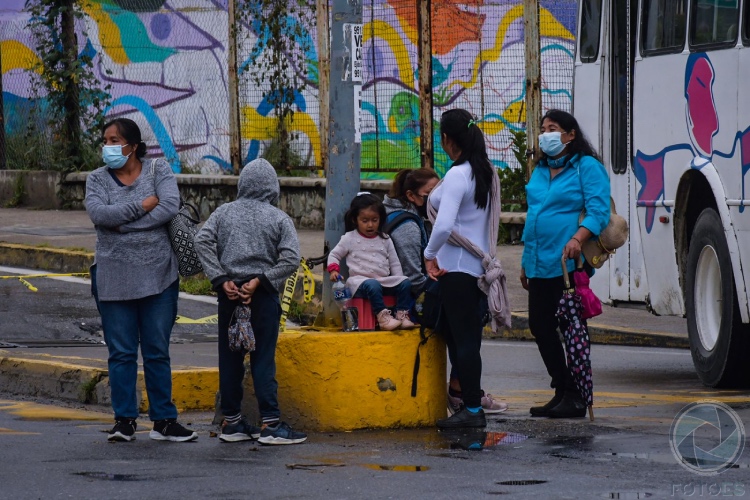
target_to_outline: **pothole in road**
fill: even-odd
[[[102,472],[78,472],[73,474],[91,479],[114,481],[141,481],[146,479],[140,478],[135,475],[127,474],[113,474]]]
[[[613,492],[602,496],[604,498],[609,499],[628,500],[632,500],[650,498],[653,496],[651,493],[643,492]]]
[[[537,485],[547,483],[547,480],[535,480],[532,479],[528,480],[509,480],[496,482],[495,484],[507,486],[522,486]]]
[[[393,465],[371,464],[363,464],[364,467],[375,470],[389,471],[406,472],[423,472],[431,469],[427,466],[413,465]]]

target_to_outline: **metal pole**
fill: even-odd
[[[239,174],[241,166],[241,137],[240,130],[241,126],[239,106],[239,91],[237,57],[237,38],[236,5],[237,0],[229,0],[228,5],[228,82],[229,104],[229,143],[230,162],[235,175]]]
[[[2,76],[2,72],[0,70],[0,170],[7,168],[6,163],[6,158],[5,127],[4,117],[3,94]],[[0,68],[2,68],[2,52],[0,48]]]
[[[326,250],[332,249],[339,241],[344,232],[344,214],[352,200],[359,190],[360,182],[360,159],[361,147],[356,132],[360,129],[355,121],[355,95],[361,88],[362,53],[361,49],[362,35],[362,0],[333,0],[331,35],[329,154],[326,188],[325,241]],[[323,290],[323,316],[315,323],[319,325],[338,325],[341,321],[338,308],[333,300],[331,285],[325,272]]]
[[[316,0],[317,32],[318,58],[319,102],[320,139],[321,157],[321,163],[320,168],[323,172],[327,171],[329,159],[329,130],[330,110],[329,106],[330,74],[330,38],[329,15],[329,0]]]
[[[420,108],[420,131],[421,153],[421,167],[426,168],[433,168],[433,113],[432,90],[432,48],[431,39],[432,35],[431,22],[431,0],[420,0],[417,12],[418,36],[418,65]]]
[[[529,178],[534,167],[539,158],[538,138],[540,131],[540,125],[542,114],[540,51],[539,22],[539,0],[524,0],[524,30],[526,79],[525,83],[526,89],[527,154],[527,179]]]

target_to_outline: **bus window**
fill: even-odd
[[[642,4],[643,8],[641,34],[641,52],[643,56],[665,53],[682,52],[684,45],[686,30],[686,6],[687,0],[644,0]]]
[[[582,0],[581,5],[582,12],[581,16],[580,39],[580,58],[581,62],[586,63],[595,62],[598,56],[600,42],[601,8],[602,0]]]
[[[739,23],[739,0],[695,0],[692,6],[690,33],[690,46],[732,46],[736,43]]]
[[[743,20],[743,30],[742,37],[744,45],[750,45],[750,25],[749,27],[750,19],[750,0],[744,3]]]

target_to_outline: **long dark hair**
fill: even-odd
[[[385,208],[381,200],[376,196],[369,193],[364,193],[356,196],[351,202],[350,207],[345,214],[345,231],[348,232],[357,229],[357,218],[361,210],[370,209],[378,213],[379,217],[378,234],[381,238],[389,238],[382,230],[386,219],[386,213]]]
[[[411,203],[406,196],[407,192],[411,191],[416,195],[418,191],[428,183],[431,179],[440,179],[435,170],[424,168],[418,169],[406,169],[399,171],[395,177],[390,190],[389,195],[392,199],[396,199],[405,204]]]
[[[102,128],[102,139],[104,133],[109,127],[114,126],[117,128],[118,132],[127,142],[127,144],[136,145],[135,154],[140,161],[146,154],[147,150],[146,144],[142,141],[141,132],[137,124],[132,120],[125,118],[116,118],[106,123]]]
[[[567,152],[571,157],[577,154],[584,156],[591,156],[598,160],[601,160],[595,150],[589,142],[580,127],[575,117],[568,112],[557,109],[550,109],[544,115],[541,122],[542,124],[546,118],[556,123],[566,132],[576,131],[575,137],[571,142],[567,144]],[[546,154],[541,151],[541,158],[546,158]]]
[[[440,122],[440,132],[457,144],[461,151],[460,157],[454,162],[453,166],[466,162],[470,164],[473,179],[475,179],[476,186],[474,200],[477,207],[483,209],[487,208],[492,182],[492,176],[496,174],[487,154],[485,142],[483,134],[475,122],[473,117],[468,111],[461,109],[453,109],[443,113]]]

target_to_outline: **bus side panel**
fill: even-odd
[[[634,84],[633,134],[634,172],[636,179],[637,227],[631,227],[631,232],[639,231],[649,291],[649,302],[655,313],[663,315],[684,315],[684,300],[679,281],[679,272],[674,241],[672,209],[668,204],[673,203],[679,179],[694,157],[685,124],[684,73],[687,54],[648,57],[636,62]],[[661,75],[676,75],[672,78],[662,79]]]

